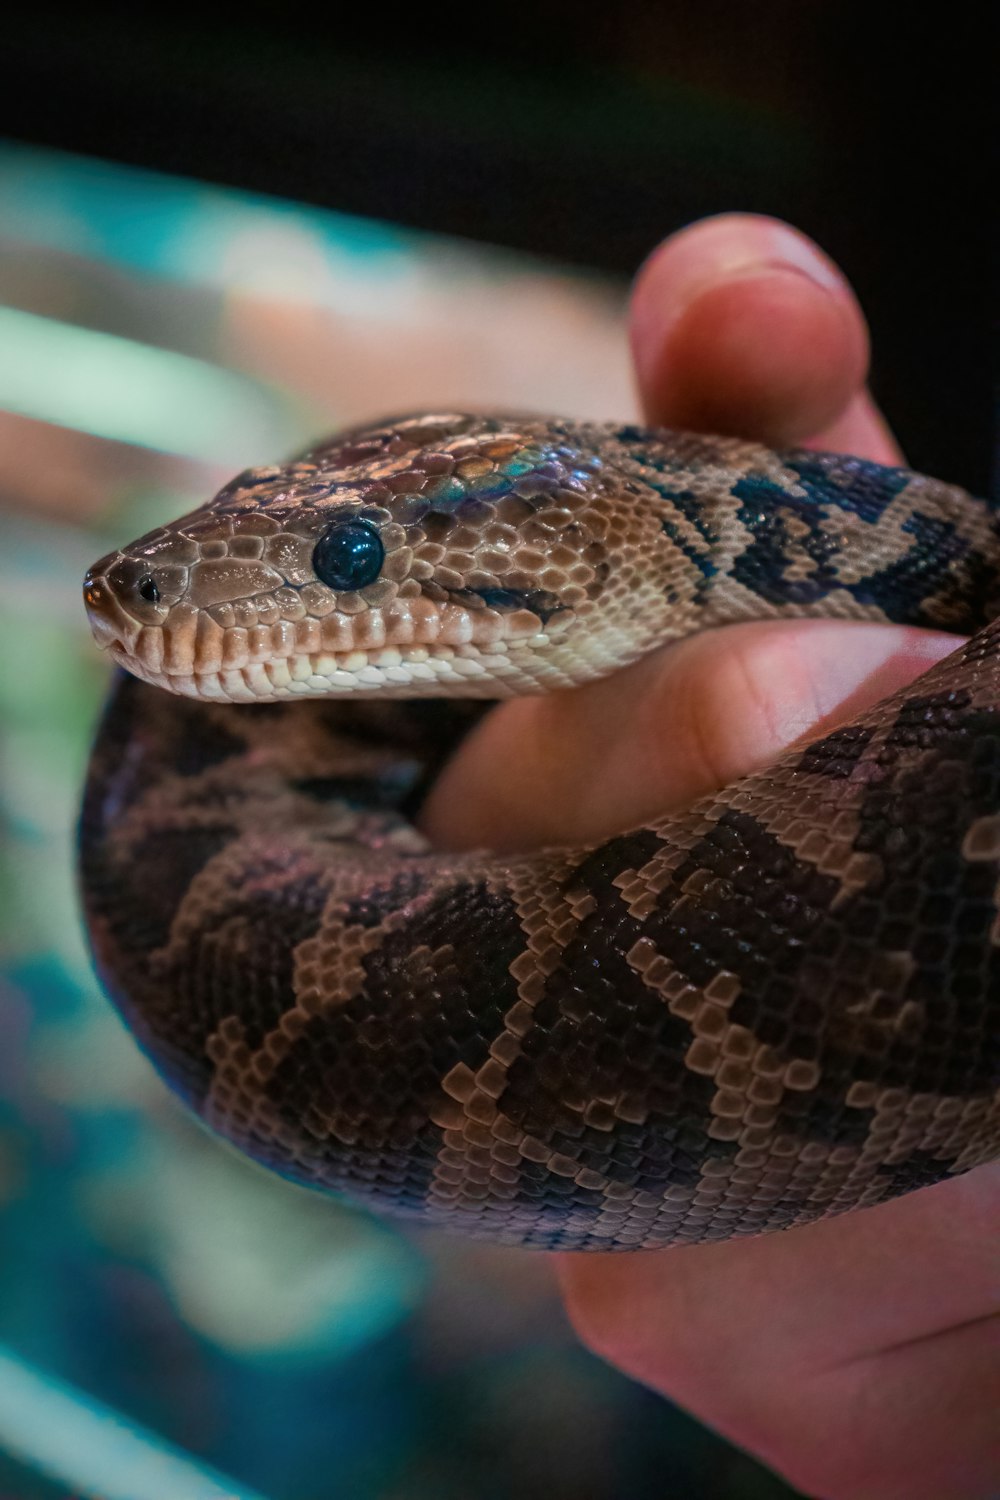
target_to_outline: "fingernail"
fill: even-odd
[[[849,287],[834,263],[809,239],[781,222],[763,216],[726,214],[701,221],[674,234],[654,251],[637,275],[633,297],[632,340],[640,377],[652,377],[670,327],[699,295],[722,284],[755,275],[786,271],[806,278],[823,291],[853,301]]]

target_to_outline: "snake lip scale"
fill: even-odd
[[[949,484],[858,459],[620,424],[443,411],[341,433],[293,462],[243,472],[201,508],[97,562],[83,589],[96,641],[119,667],[90,757],[80,825],[80,881],[95,967],[138,1041],[176,1093],[213,1129],[283,1176],[415,1219],[507,1244],[576,1249],[644,1248],[772,1231],[872,1204],[1000,1157],[1000,531],[992,509]],[[727,621],[790,617],[903,622],[956,631],[954,654],[890,700],[691,806],[590,845],[506,857],[433,851],[416,824],[426,787],[493,697],[560,690],[604,675],[663,643]]]

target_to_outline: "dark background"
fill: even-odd
[[[988,279],[992,221],[992,132],[978,121],[991,96],[995,70],[982,7],[904,8],[778,0],[760,6],[725,0],[678,4],[654,0],[590,10],[570,0],[511,1],[499,7],[413,8],[398,19],[376,6],[218,10],[82,7],[72,15],[42,3],[5,22],[0,130],[15,138],[266,192],[630,274],[663,234],[700,215],[736,208],[778,214],[809,232],[838,260],[857,287],[873,328],[875,388],[914,465],[985,493],[990,482],[993,408]]]

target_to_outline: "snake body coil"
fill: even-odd
[[[82,892],[97,967],[136,1036],[169,1082],[209,1125],[285,1176],[496,1241],[569,1249],[654,1246],[770,1230],[879,1201],[1000,1155],[1000,629],[1000,533],[990,509],[948,485],[860,460],[624,426],[443,414],[346,434],[295,463],[243,473],[203,509],[98,562],[84,585],[95,636],[124,667],[96,738],[81,821]],[[694,806],[593,846],[505,858],[434,853],[412,823],[423,791],[481,707],[458,701],[559,688],[601,675],[660,643],[726,621],[796,616],[911,622],[973,634],[944,662],[897,697]]]

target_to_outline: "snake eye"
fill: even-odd
[[[146,603],[157,604],[160,600],[160,591],[154,578],[150,575],[145,575],[139,579],[136,587],[139,595]]]
[[[313,552],[312,564],[317,577],[334,591],[354,591],[373,583],[379,575],[385,554],[383,544],[375,528],[364,521],[354,520],[332,524],[321,536]]]

